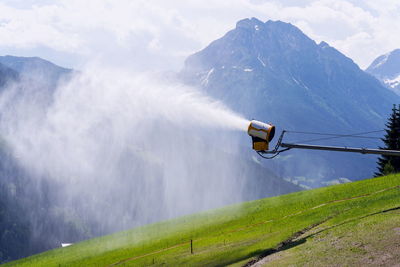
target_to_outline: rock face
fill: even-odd
[[[268,21],[264,23],[254,18],[239,21],[234,29],[202,50],[187,58],[183,69],[180,74],[182,79],[187,83],[201,88],[212,96],[223,101],[234,110],[243,114],[247,117],[272,122],[280,129],[303,131],[312,131],[345,134],[382,129],[393,103],[399,102],[399,97],[387,89],[376,79],[363,71],[351,60],[324,42],[317,44],[293,25],[279,21]],[[335,178],[342,177],[359,178],[371,176],[375,168],[376,157],[324,152],[292,152],[278,160],[283,161],[284,175],[289,176],[298,175],[302,176]],[[340,142],[328,141],[319,144],[329,144],[355,146],[379,146],[379,141],[366,142],[355,139]],[[296,160],[292,161],[290,155],[296,155]]]
[[[18,72],[17,72],[10,68],[0,63],[0,90],[1,90],[9,83],[17,80],[19,76]]]
[[[386,86],[400,96],[400,49],[396,49],[389,53],[380,56],[374,60],[371,64],[366,70],[366,71],[374,76],[382,82]]]

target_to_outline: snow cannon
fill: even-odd
[[[275,134],[275,126],[255,120],[251,120],[248,129],[248,133],[252,138],[253,149],[256,151],[267,151],[269,147],[269,143],[273,138]]]
[[[283,143],[284,134],[289,131],[283,130],[273,150],[269,150],[269,142],[271,142],[275,134],[275,125],[269,124],[255,120],[251,120],[247,130],[252,139],[253,148],[260,157],[267,159],[273,159],[281,153],[293,149],[323,150],[327,151],[350,152],[365,154],[383,155],[400,157],[400,150],[379,149],[367,148],[344,147],[332,146],[324,146],[311,144]],[[366,132],[354,134],[337,134],[329,133],[325,134],[310,132],[300,132],[290,131],[294,133],[325,135],[330,137],[325,139],[348,137],[371,138],[371,137],[365,135],[373,132]],[[324,140],[322,139],[317,139],[311,141]],[[376,132],[383,131],[384,130],[380,130]]]

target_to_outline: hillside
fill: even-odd
[[[0,264],[4,262],[24,257],[54,248],[59,245],[59,240],[70,239],[80,240],[91,237],[76,220],[72,217],[71,211],[65,209],[61,210],[57,204],[49,203],[49,199],[55,198],[53,194],[57,194],[56,186],[54,182],[46,180],[34,180],[30,174],[17,162],[0,138],[0,251]]]
[[[396,93],[400,95],[400,49],[396,49],[386,54],[380,56],[374,60],[371,64],[366,70],[366,71],[374,76],[390,89]]]
[[[294,193],[286,195],[253,201],[146,226],[123,232],[86,241],[68,247],[53,250],[24,259],[6,264],[5,266],[57,266],[62,263],[71,266],[113,266],[117,265],[154,266],[166,264],[172,266],[189,264],[193,266],[215,265],[250,265],[260,259],[266,263],[276,259],[283,263],[289,263],[300,253],[298,264],[305,265],[310,258],[316,263],[346,262],[352,265],[364,262],[388,264],[398,262],[400,254],[398,249],[384,250],[395,245],[390,240],[398,235],[400,198],[399,192],[400,184],[400,174]],[[193,255],[190,250],[190,240],[193,240]],[[278,253],[287,253],[278,257],[270,258]],[[333,250],[341,252],[331,256]],[[379,234],[379,239],[370,239]]]
[[[181,73],[182,79],[187,83],[198,87],[217,99],[221,100],[231,108],[246,117],[270,122],[276,125],[278,132],[284,130],[346,134],[383,129],[387,117],[393,104],[399,102],[400,98],[358,67],[353,61],[325,42],[317,43],[292,24],[279,21],[270,21],[264,22],[254,18],[239,21],[234,28],[219,39],[215,40],[202,50],[188,57]],[[338,153],[291,151],[284,154],[288,157],[276,158],[275,162],[281,161],[286,177],[303,176],[317,180],[334,179],[345,177],[356,179],[371,177],[375,169],[376,157]],[[379,139],[360,140],[353,138],[345,140],[326,140],[313,144],[371,147],[381,146]],[[300,136],[287,134],[294,141],[313,139],[315,136]]]

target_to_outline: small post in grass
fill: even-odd
[[[191,254],[193,254],[193,241],[191,238],[190,243]]]

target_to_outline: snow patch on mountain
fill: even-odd
[[[201,84],[205,86],[206,85],[208,85],[209,81],[209,79],[211,75],[214,71],[214,68],[213,68],[209,70],[205,77],[202,81]]]
[[[258,54],[257,58],[260,63],[261,63],[263,67],[266,67],[266,63],[260,58],[260,54]]]
[[[393,79],[385,79],[384,82],[386,85],[392,88],[394,88],[400,85],[400,75],[395,78]]]

